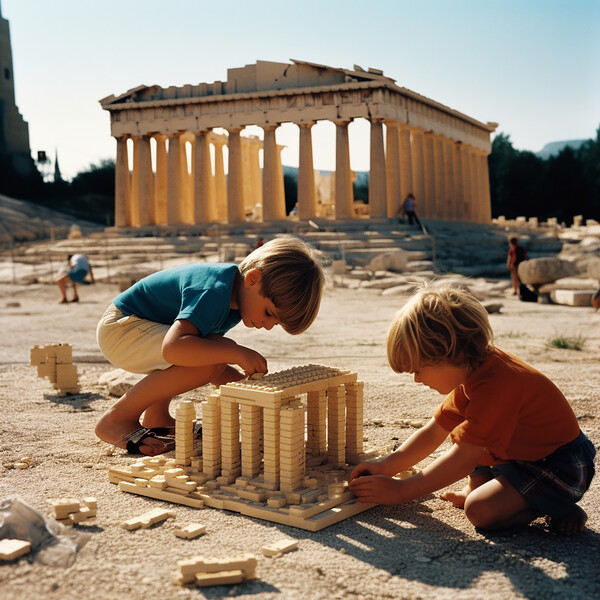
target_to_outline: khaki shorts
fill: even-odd
[[[144,374],[169,368],[171,364],[165,361],[162,356],[162,347],[163,339],[171,326],[143,319],[135,316],[126,316],[112,303],[107,309],[98,324],[96,332],[98,345],[105,357],[115,366],[129,372]]]

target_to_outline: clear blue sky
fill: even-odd
[[[358,65],[378,68],[401,85],[479,120],[499,122],[498,131],[509,135],[515,148],[537,151],[550,141],[593,138],[600,123],[600,0],[323,0],[0,0],[3,18],[10,20],[17,106],[29,126],[31,151],[46,150],[52,158],[56,147],[63,176],[68,178],[105,158],[115,158],[115,142],[110,136],[108,112],[101,110],[98,100],[142,84],[167,86],[227,80],[227,69],[263,60],[285,62],[292,58],[348,69]],[[351,159],[353,169],[366,170],[369,164],[368,127],[360,123],[351,126]],[[330,169],[335,163],[332,132],[325,124],[315,135],[315,168]],[[297,165],[297,133],[291,124],[278,132],[278,141],[289,146],[282,156],[285,164]]]

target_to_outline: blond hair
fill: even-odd
[[[474,370],[484,361],[493,349],[493,334],[486,310],[478,300],[468,291],[442,284],[429,284],[422,287],[396,315],[389,328],[387,336],[387,353],[390,366],[396,372],[415,372],[421,366],[426,366],[445,361],[455,365],[469,364]]]
[[[261,270],[262,294],[275,304],[277,318],[284,329],[291,334],[298,334],[304,331],[312,324],[318,313],[325,280],[321,264],[313,249],[300,239],[290,236],[284,236],[269,241],[252,252],[240,263],[239,270],[242,276],[252,269]]]

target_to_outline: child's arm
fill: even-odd
[[[215,335],[201,337],[199,330],[189,320],[176,320],[165,336],[162,347],[163,358],[168,362],[175,365],[195,367],[219,364],[232,364],[239,365],[247,376],[257,372],[264,373],[268,371],[266,359],[259,353],[249,348],[239,345],[231,339]]]
[[[359,501],[367,503],[396,504],[405,502],[422,497],[447,486],[467,476],[480,463],[483,452],[482,447],[462,443],[453,445],[451,449],[439,457],[419,473],[403,480],[398,480],[380,475],[360,477],[351,481],[349,486]]]
[[[398,450],[381,461],[372,463],[361,463],[354,468],[350,475],[350,480],[363,475],[383,475],[391,477],[402,471],[409,469],[428,456],[441,445],[448,435],[448,431],[444,429],[432,418],[427,424],[414,433],[402,444]]]

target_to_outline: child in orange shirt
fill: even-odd
[[[577,504],[590,485],[594,472],[595,447],[580,430],[576,417],[564,396],[548,378],[525,363],[493,346],[493,336],[486,310],[469,292],[448,287],[431,286],[421,290],[398,312],[388,331],[387,344],[388,359],[393,371],[414,373],[414,380],[447,395],[428,424],[412,435],[396,452],[379,462],[359,464],[351,473],[349,486],[360,502],[397,504],[428,495],[468,476],[468,482],[460,492],[446,491],[441,497],[464,509],[467,518],[477,527],[492,530],[527,524],[539,516],[545,516],[553,528],[568,535],[583,530],[588,516]],[[450,434],[453,446],[417,474],[403,480],[393,479],[394,475],[413,466],[436,450]]]

